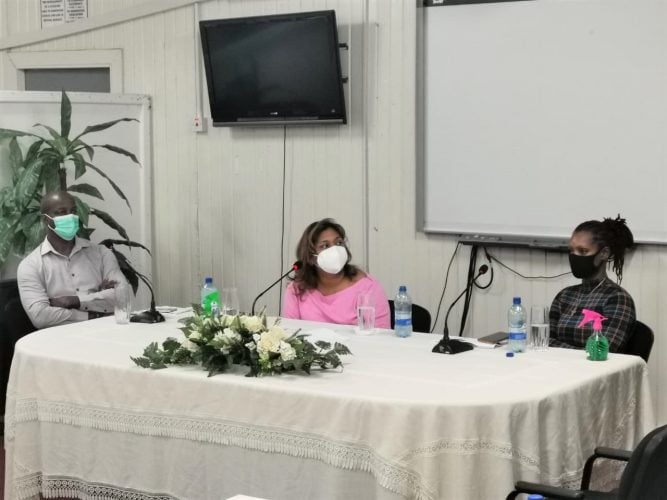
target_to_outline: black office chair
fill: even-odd
[[[413,331],[417,332],[430,333],[431,323],[431,316],[428,310],[423,307],[413,303],[412,308],[412,323]],[[389,300],[391,328],[393,329],[395,325],[395,308],[393,300]]]
[[[598,447],[585,464],[580,490],[569,490],[557,487],[519,481],[515,484],[515,489],[505,499],[512,500],[522,493],[536,493],[552,499],[637,500],[667,500],[667,424],[652,431],[644,437],[634,451],[620,450],[612,448]],[[628,462],[621,477],[618,489],[611,492],[588,491],[593,464],[597,458],[603,458]]]
[[[648,363],[648,361],[654,340],[654,334],[651,328],[642,322],[640,321],[635,321],[631,328],[631,334],[627,345],[624,350],[624,354],[630,354],[640,356]]]

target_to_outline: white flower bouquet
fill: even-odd
[[[147,345],[142,356],[131,358],[136,364],[144,368],[161,369],[171,364],[180,365],[199,364],[209,372],[209,376],[224,372],[233,365],[247,365],[250,369],[247,376],[275,374],[292,371],[301,371],[309,374],[313,366],[323,369],[342,367],[341,355],[352,354],[345,345],[338,343],[331,344],[323,341],[309,342],[306,334],[301,334],[297,331],[290,334],[280,326],[279,320],[268,328],[266,315],[254,316],[238,315],[213,317],[203,313],[200,307],[194,306],[194,316],[185,320],[185,326],[181,329],[185,338],[180,341],[171,337],[165,340],[160,348],[156,342]]]

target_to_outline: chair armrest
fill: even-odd
[[[537,493],[549,498],[556,499],[571,500],[582,499],[586,498],[584,492],[576,490],[571,490],[563,488],[536,483],[521,481],[515,483],[515,490],[507,496],[507,500],[515,499],[518,493]]]
[[[628,462],[632,454],[632,451],[613,448],[603,447],[597,447],[593,454],[600,458],[605,458],[618,460]]]
[[[581,486],[581,490],[588,490],[589,488],[593,465],[598,458],[603,458],[629,462],[632,451],[606,447],[597,447],[592,455],[586,461],[583,472]]]

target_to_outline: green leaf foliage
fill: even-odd
[[[91,185],[86,183],[76,184],[68,186],[67,190],[70,192],[75,192],[85,194],[102,200],[104,199],[102,195],[99,190],[95,187]]]
[[[86,163],[84,159],[80,154],[76,153],[71,153],[71,159],[75,166],[75,179],[77,179],[86,173]]]
[[[134,162],[138,164],[140,164],[138,160],[134,154],[122,148],[106,144],[102,145],[95,145],[95,147],[101,147],[116,153],[124,155],[130,158]]]
[[[17,140],[16,138],[12,138],[9,144],[9,155],[8,160],[14,176],[19,172],[21,167],[23,164],[23,155]]]
[[[77,139],[89,133],[98,132],[109,128],[115,125],[120,122],[134,121],[138,122],[138,120],[131,118],[123,118],[119,119],[86,127],[82,133],[75,138]]]
[[[276,323],[268,328],[265,315],[255,316],[212,316],[203,313],[200,305],[193,305],[194,316],[185,319],[185,325],[181,328],[184,338],[180,342],[172,337],[165,341],[161,349],[152,344],[145,349],[143,357],[133,358],[139,366],[162,368],[164,364],[197,364],[207,371],[209,377],[226,371],[234,365],[243,365],[249,368],[247,376],[276,375],[291,372],[302,372],[310,375],[313,365],[323,370],[342,367],[340,356],[352,354],[344,344],[335,343],[332,348],[330,343],[320,341],[312,343],[299,331],[289,334]]]
[[[129,237],[125,229],[113,219],[113,217],[107,213],[97,209],[91,209],[91,214],[97,217],[110,227],[118,232],[120,236],[124,238],[129,240]]]
[[[71,125],[71,116],[72,110],[71,103],[65,91],[63,89],[61,97],[61,136],[65,138],[69,136]]]
[[[117,184],[102,171],[94,165],[86,161],[86,166],[92,169],[108,181],[111,186],[119,197],[125,201],[131,213],[132,211],[129,201]]]
[[[34,126],[49,132],[43,136],[33,132],[8,129],[0,129],[0,140],[8,139],[8,160],[12,175],[12,186],[8,189],[0,189],[0,268],[12,252],[20,254],[35,247],[44,236],[44,228],[38,215],[40,199],[44,193],[59,190],[68,190],[102,200],[101,190],[89,181],[72,183],[72,179],[78,179],[90,169],[102,177],[112,188],[117,196],[125,202],[132,213],[130,202],[121,189],[100,167],[88,163],[83,155],[92,162],[95,147],[99,147],[128,158],[135,163],[140,164],[134,154],[122,148],[108,144],[92,146],[82,141],[79,137],[107,129],[121,122],[137,122],[132,118],[123,118],[88,126],[74,139],[70,139],[72,119],[72,103],[64,90],[61,95],[59,132],[50,125],[39,123]],[[77,198],[77,206],[82,225],[78,236],[89,237],[95,229],[88,226],[90,213],[94,214],[100,222],[107,225],[129,242],[129,236],[113,215],[91,206]],[[125,270],[129,273],[133,272],[131,267]]]
[[[88,204],[80,199],[79,197],[75,196],[75,201],[80,222],[83,227],[87,226],[89,221],[89,217],[91,210]]]
[[[14,188],[14,194],[15,206],[21,211],[25,209],[29,203],[33,200],[35,195],[38,190],[43,163],[40,159],[36,159],[33,163],[26,166],[23,170],[22,174],[19,176]]]

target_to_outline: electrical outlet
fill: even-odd
[[[195,132],[205,132],[206,130],[206,119],[197,115],[195,115],[192,122],[192,130]]]

